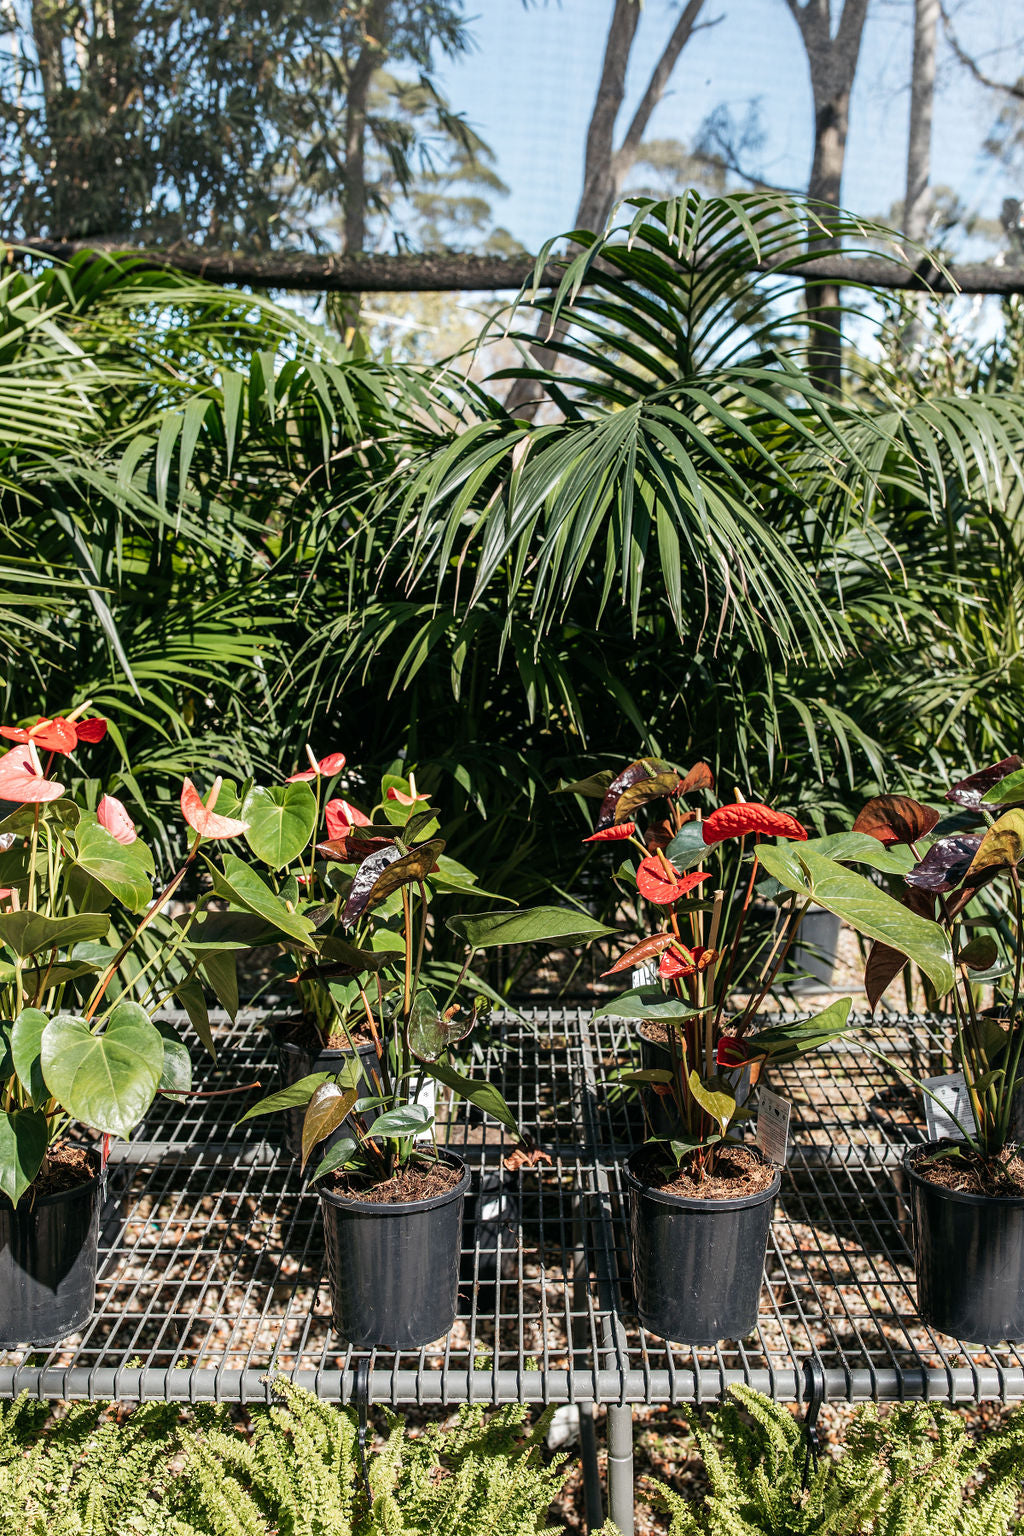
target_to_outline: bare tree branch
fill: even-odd
[[[941,4],[940,9],[944,29],[949,46],[960,64],[980,83],[988,88],[1002,92],[1018,100],[1024,100],[1024,85],[1020,81],[1013,83],[993,79],[983,72],[977,62],[963,47],[954,30],[951,18],[945,4]]]

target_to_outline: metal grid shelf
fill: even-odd
[[[982,1351],[931,1333],[916,1317],[906,1215],[899,1193],[903,1150],[924,1135],[916,1105],[867,1054],[847,1045],[775,1076],[772,1084],[795,1104],[790,1157],[776,1214],[757,1331],[746,1340],[697,1349],[670,1346],[639,1329],[630,1298],[627,1227],[617,1161],[637,1140],[639,1112],[614,1082],[636,1039],[625,1021],[592,1021],[586,1010],[534,1010],[525,1017],[502,1016],[490,1033],[477,1069],[488,1073],[554,1160],[551,1168],[502,1174],[499,1160],[508,1147],[465,1103],[455,1107],[449,1140],[480,1172],[467,1214],[458,1323],[435,1348],[368,1357],[370,1399],[397,1404],[508,1400],[619,1404],[713,1401],[738,1381],[793,1402],[823,1389],[828,1398],[1024,1399],[1024,1357],[1016,1350]],[[0,1394],[66,1398],[265,1401],[279,1372],[333,1401],[351,1400],[360,1358],[332,1335],[318,1202],[302,1185],[294,1158],[261,1137],[260,1122],[232,1129],[252,1092],[156,1106],[133,1144],[115,1149],[103,1226],[98,1311],[83,1334],[49,1350],[0,1354]],[[269,1038],[258,1017],[244,1014],[222,1032],[218,1065],[199,1065],[197,1086],[216,1089],[272,1079]],[[919,1071],[943,1070],[944,1033],[934,1020],[892,1017],[872,1028],[909,1049]]]

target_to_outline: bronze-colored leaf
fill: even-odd
[[[939,813],[908,796],[886,794],[875,797],[862,808],[853,825],[852,831],[871,835],[887,846],[898,843],[912,844],[932,830],[939,820]]]
[[[985,794],[1004,778],[1020,769],[1024,764],[1019,756],[1011,755],[1010,757],[968,776],[950,788],[945,795],[946,800],[970,809],[978,809]]]
[[[702,761],[693,765],[683,778],[678,793],[683,796],[701,789],[714,789],[714,776],[708,764]]]
[[[656,799],[670,796],[678,790],[681,781],[678,775],[670,771],[640,782],[624,791],[619,799],[614,812],[614,823],[618,824],[623,821],[633,819],[638,808]]]
[[[1014,808],[1004,813],[986,832],[966,872],[966,882],[987,871],[1015,867],[1024,857],[1024,809]]]
[[[360,838],[352,830],[344,836],[315,844],[316,852],[328,861],[350,863],[360,863],[371,855],[394,843],[395,838]]]
[[[869,952],[865,969],[864,984],[870,1011],[874,1011],[883,994],[909,963],[908,958],[899,951],[875,940]]]
[[[958,963],[978,971],[988,970],[995,963],[998,956],[998,946],[993,936],[989,934],[978,934],[960,950],[957,959]]]
[[[341,1125],[351,1112],[359,1096],[358,1086],[344,1091],[331,1079],[317,1086],[309,1101],[303,1121],[301,1148],[301,1162],[304,1167],[315,1147]]]
[[[658,933],[641,941],[626,952],[601,976],[607,976],[643,963],[659,955],[675,941],[674,933]]]

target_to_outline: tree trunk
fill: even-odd
[[[920,245],[927,241],[932,205],[932,194],[930,181],[932,124],[936,73],[936,50],[940,0],[915,0],[915,16],[906,184],[903,227],[908,239]],[[919,299],[909,304],[911,316],[902,336],[903,352],[912,368],[917,365],[924,342],[924,310],[926,301]]]
[[[369,93],[373,75],[385,55],[384,34],[388,21],[388,0],[370,0],[364,13],[361,43],[349,76],[346,105],[343,235],[344,253],[348,256],[362,254],[366,241],[367,190],[366,173],[366,135]],[[353,293],[346,299],[341,320],[342,328],[358,326],[362,294]]]
[[[801,33],[809,68],[814,111],[814,146],[807,198],[831,208],[839,208],[849,122],[849,104],[859,57],[868,0],[843,0],[842,13],[833,32],[831,0],[786,0]],[[842,351],[840,292],[837,285],[808,283],[806,289],[809,324],[808,368],[816,383],[829,394],[840,394]],[[808,249],[822,256],[840,249],[839,237],[813,230],[808,237]]]

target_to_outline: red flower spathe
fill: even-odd
[[[734,804],[720,806],[702,822],[702,833],[705,844],[709,846],[729,838],[746,836],[751,833],[806,841],[808,834],[802,825],[792,816],[755,802],[739,802]]]

